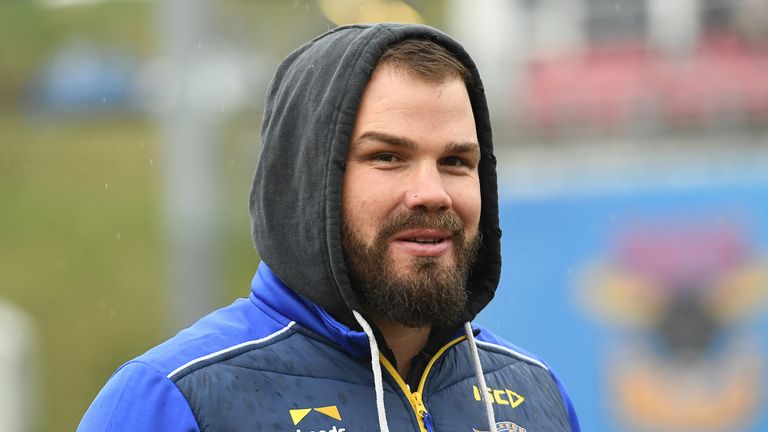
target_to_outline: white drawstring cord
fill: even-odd
[[[466,322],[464,325],[465,334],[469,343],[475,372],[479,385],[481,395],[484,402],[489,429],[489,432],[497,432],[495,418],[492,405],[488,393],[487,387],[482,369],[473,331],[470,322]]]
[[[386,416],[384,401],[383,381],[379,356],[379,351],[375,336],[371,327],[358,311],[353,310],[352,313],[357,321],[363,329],[369,340],[371,355],[371,366],[374,377],[374,383],[376,400],[376,404],[380,430],[382,432],[389,432]]]
[[[353,315],[363,329],[369,340],[371,355],[371,366],[374,377],[374,383],[376,403],[380,432],[389,432],[384,402],[383,381],[379,356],[379,349],[372,329],[365,319],[358,312],[353,310]],[[489,428],[489,432],[497,432],[495,418],[492,405],[488,395],[487,387],[481,365],[479,355],[470,322],[465,322],[464,328],[470,348],[474,369],[484,404]]]

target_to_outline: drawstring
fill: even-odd
[[[378,345],[375,336],[371,327],[358,311],[353,310],[352,312],[355,318],[363,329],[369,340],[371,355],[371,365],[374,378],[374,385],[379,426],[381,432],[389,432],[384,402],[383,382],[380,362]],[[497,432],[496,424],[493,409],[489,398],[487,389],[472,328],[470,322],[465,322],[464,328],[470,347],[473,365],[485,408],[489,428],[489,432]]]
[[[470,346],[473,364],[484,404],[489,428],[489,432],[497,432],[495,418],[483,373],[475,340],[473,331],[469,321],[464,324],[465,333]]]
[[[382,432],[389,432],[386,416],[384,401],[383,381],[379,356],[379,351],[375,336],[371,327],[357,311],[352,310],[354,317],[361,326],[368,337],[370,343],[371,357],[371,364],[374,377],[374,384],[376,400],[376,404],[380,430]]]

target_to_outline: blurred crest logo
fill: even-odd
[[[592,315],[618,330],[614,345],[604,360],[611,408],[622,427],[652,430],[660,424],[667,430],[722,431],[747,425],[754,420],[759,411],[765,365],[759,349],[760,340],[748,331],[745,321],[757,312],[767,296],[768,268],[752,247],[746,228],[737,221],[725,222],[720,218],[714,221],[697,220],[653,221],[635,224],[617,234],[611,251],[585,269],[580,292],[582,300]]]
[[[496,423],[496,428],[498,432],[527,432],[526,428],[520,426],[512,422],[508,421],[505,421]],[[474,429],[473,427],[473,432],[487,432],[483,430]]]

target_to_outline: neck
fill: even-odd
[[[401,377],[405,378],[409,371],[412,358],[422,350],[426,344],[430,334],[431,326],[417,328],[407,327],[401,325],[393,322],[379,319],[374,321],[393,353],[396,359],[398,372]]]

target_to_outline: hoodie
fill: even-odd
[[[227,430],[318,430],[344,432],[360,430],[454,430],[579,431],[574,411],[560,381],[542,361],[469,322],[491,301],[499,280],[501,264],[496,171],[489,116],[481,80],[473,61],[458,43],[437,29],[414,25],[378,24],[345,26],[327,32],[294,51],[281,63],[269,88],[262,130],[262,149],[250,196],[253,241],[263,261],[253,280],[251,296],[207,316],[164,343],[120,367],[91,405],[77,430],[163,430],[170,431]],[[413,359],[408,378],[398,376],[393,356],[377,329],[362,316],[360,302],[351,286],[341,247],[341,193],[349,142],[362,94],[383,51],[390,45],[409,38],[425,38],[440,44],[456,56],[473,75],[468,90],[482,156],[478,167],[482,203],[479,228],[483,240],[467,284],[468,303],[460,318],[464,327],[435,329],[423,352]]]

